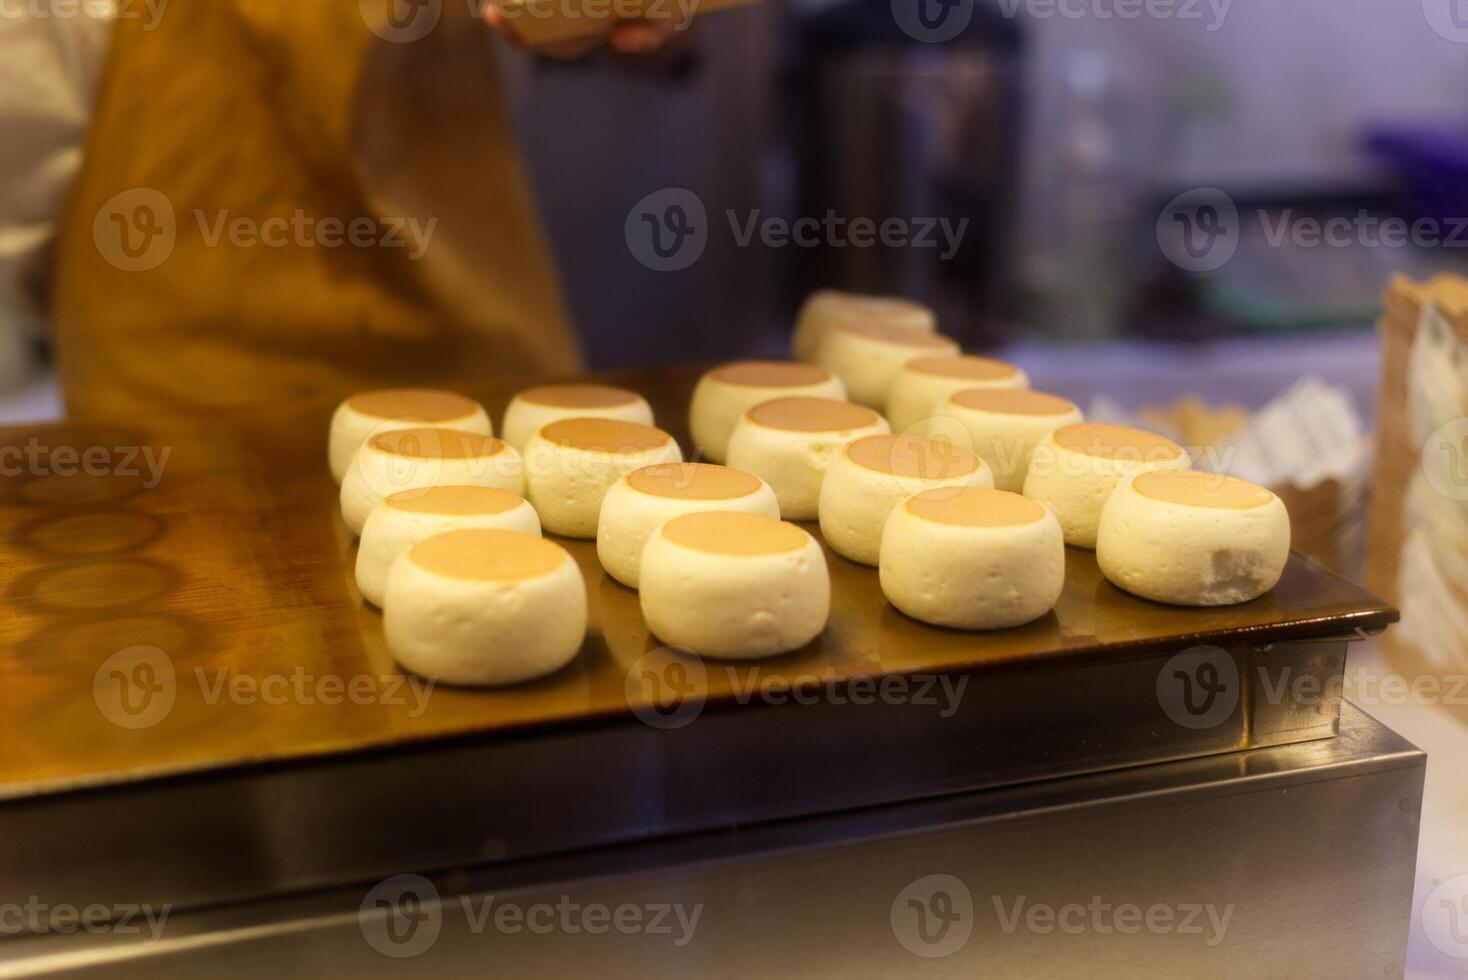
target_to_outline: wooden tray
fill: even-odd
[[[229,825],[231,804],[175,794],[283,778],[274,793],[356,772],[325,811],[345,820],[391,785],[395,797],[468,792],[466,818],[498,807],[495,858],[731,822],[779,817],[968,788],[1328,736],[1334,732],[1339,701],[1269,703],[1246,678],[1258,659],[1327,681],[1342,670],[1346,639],[1395,621],[1393,608],[1297,554],[1276,590],[1247,605],[1202,612],[1153,604],[1122,593],[1100,577],[1092,554],[1070,550],[1064,594],[1053,614],[1025,628],[988,635],[928,628],[895,612],[883,600],[874,571],[829,554],[834,604],[829,629],[808,649],[757,665],[700,664],[660,651],[641,619],[636,594],[604,577],[590,542],[565,542],[586,572],[593,627],[575,663],[544,681],[497,691],[434,688],[420,705],[384,647],[379,614],[361,601],[353,579],[355,544],[339,518],[324,446],[331,406],[321,403],[265,416],[162,422],[144,428],[55,426],[0,431],[0,463],[15,463],[18,451],[59,471],[70,460],[111,458],[110,471],[62,475],[29,463],[0,485],[6,544],[0,558],[0,666],[6,723],[0,733],[0,824],[0,862],[37,867],[58,855],[33,843],[73,818],[83,827],[99,819],[97,800],[121,790],[162,849],[182,819],[207,811]],[[1245,695],[1227,719],[1199,730],[1171,722],[1157,701],[1158,672],[1171,656],[1200,642],[1224,647],[1238,664]],[[648,394],[661,424],[685,442],[685,410],[696,369],[608,378]],[[580,820],[560,823],[505,811],[539,793],[584,804]],[[425,857],[396,850],[385,827],[382,840],[358,849],[380,857],[349,873],[422,865]],[[919,685],[940,699],[942,681],[974,680],[953,713],[918,703]],[[414,785],[426,754],[474,753],[473,769],[436,768],[432,784]],[[349,874],[308,862],[286,877],[303,887]],[[118,676],[148,682],[154,701],[135,686],[128,716]],[[511,388],[477,391],[498,419]],[[187,902],[193,894],[174,881],[158,887],[172,901]],[[75,857],[105,866],[110,852],[100,845]],[[857,704],[845,694],[868,685],[879,704]],[[481,828],[466,828],[464,846],[482,850]],[[428,863],[466,860],[447,846]],[[232,891],[264,887],[243,872]],[[147,462],[167,462],[155,486]],[[138,802],[156,788],[156,809]]]

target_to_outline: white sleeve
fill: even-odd
[[[80,163],[111,24],[111,15],[101,15],[110,5],[83,2],[76,5],[50,5],[48,14],[35,13],[34,5],[0,2],[0,108],[0,274],[0,333],[39,328],[45,321],[46,266],[57,223]]]

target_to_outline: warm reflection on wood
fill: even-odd
[[[576,662],[550,678],[511,689],[484,691],[432,688],[400,676],[382,642],[379,613],[362,603],[353,581],[354,541],[343,525],[326,460],[327,425],[333,405],[284,408],[270,417],[161,421],[142,430],[45,427],[0,432],[0,446],[28,452],[42,462],[0,482],[0,597],[0,684],[6,721],[0,728],[0,792],[17,793],[37,784],[58,786],[379,747],[433,738],[625,716],[631,700],[653,696],[627,675],[647,657],[677,658],[646,633],[635,594],[603,576],[590,541],[562,541],[581,565],[590,591],[592,632]],[[1276,591],[1244,606],[1206,610],[1171,608],[1132,598],[1101,580],[1092,554],[1070,550],[1066,588],[1054,614],[1023,628],[989,635],[932,629],[887,608],[874,570],[827,553],[833,579],[833,617],[825,634],[807,649],[762,664],[762,679],[964,669],[1128,655],[1140,646],[1185,645],[1225,634],[1278,637],[1384,624],[1395,616],[1383,603],[1296,555]],[[144,663],[114,656],[134,648],[161,650],[173,667],[171,708],[150,727],[120,727],[98,705]],[[606,377],[605,381],[645,393],[661,426],[686,443],[686,411],[697,369]],[[710,665],[699,680],[709,700],[735,698],[742,673]],[[66,462],[96,447],[105,447],[112,471],[63,473]],[[501,386],[474,392],[497,419],[515,388]],[[156,671],[135,675],[163,685]]]

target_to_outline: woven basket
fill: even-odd
[[[1412,391],[1411,354],[1426,304],[1432,303],[1462,343],[1468,346],[1468,279],[1442,275],[1424,283],[1399,276],[1388,285],[1383,318],[1378,325],[1382,344],[1382,369],[1376,430],[1377,446],[1373,475],[1367,548],[1366,582],[1374,592],[1400,605],[1404,602],[1399,581],[1403,562],[1403,544],[1414,529],[1409,524],[1407,499],[1414,476],[1421,470],[1423,448],[1412,436],[1410,397]],[[1423,650],[1414,647],[1399,628],[1387,632],[1385,646],[1395,668],[1409,675],[1439,674],[1447,663],[1468,671],[1468,649]],[[1446,601],[1458,605],[1464,601],[1449,590],[1443,594]],[[1433,528],[1420,528],[1430,535]]]

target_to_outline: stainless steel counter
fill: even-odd
[[[0,946],[0,976],[60,975],[158,978],[214,976],[818,976],[869,977],[1400,976],[1407,941],[1425,755],[1348,704],[1336,738],[1036,783],[461,871],[173,915],[158,942],[148,942],[145,915],[138,935],[27,937]],[[411,831],[431,837],[431,823]]]

